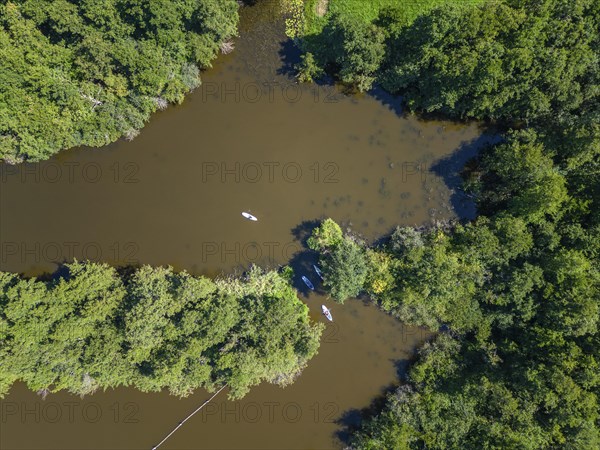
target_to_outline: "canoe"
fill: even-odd
[[[320,280],[324,280],[322,272],[316,265],[313,265],[313,267],[318,276],[322,279]]]
[[[249,220],[254,221],[258,221],[257,217],[256,217],[251,214],[247,212],[241,212],[242,216]]]
[[[312,290],[314,290],[314,286],[310,280],[305,276],[302,276],[302,279],[306,286]]]
[[[333,322],[333,319],[330,310],[324,305],[322,305],[322,312],[326,317],[329,321]]]

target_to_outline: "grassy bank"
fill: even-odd
[[[450,3],[455,4],[460,4],[471,5],[483,3],[485,0],[421,0],[417,1],[397,0],[305,0],[306,28],[306,34],[311,35],[320,33],[327,22],[329,16],[336,14],[344,15],[368,24],[378,18],[381,11],[390,8],[398,9],[409,23],[422,14],[427,12],[436,7]],[[324,5],[326,5],[327,14],[323,17],[319,17],[318,12]]]

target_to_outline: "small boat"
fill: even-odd
[[[314,286],[310,280],[305,276],[302,276],[302,279],[306,286],[312,290],[314,290]]]
[[[253,221],[258,221],[257,217],[247,212],[241,212],[242,216],[247,219]]]
[[[320,280],[324,280],[322,272],[316,265],[313,265],[313,267],[318,276],[322,279]]]
[[[333,322],[333,319],[330,310],[324,305],[322,305],[322,312],[326,317],[329,321]]]

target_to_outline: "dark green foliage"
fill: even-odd
[[[366,250],[369,274],[361,291],[369,294],[381,307],[403,321],[442,330],[434,343],[426,348],[410,372],[408,383],[388,398],[385,409],[366,422],[354,438],[354,447],[365,449],[458,449],[505,448],[542,449],[597,449],[600,445],[600,345],[600,230],[597,212],[600,208],[598,166],[600,154],[597,140],[587,138],[574,150],[555,132],[525,130],[508,132],[501,143],[484,150],[467,175],[481,214],[473,223],[426,229],[397,228],[385,246]],[[588,154],[574,164],[571,155]],[[330,247],[321,251],[326,259]]]
[[[185,272],[175,273],[169,268],[142,267],[127,276],[104,264],[75,262],[66,266],[68,275],[49,282],[20,278],[14,274],[0,273],[0,357],[0,395],[5,394],[15,380],[22,380],[34,391],[56,391],[64,389],[80,395],[89,394],[99,389],[131,385],[143,391],[159,391],[166,388],[175,395],[185,396],[202,387],[210,389],[228,382],[231,397],[240,398],[251,387],[263,381],[285,385],[291,383],[317,351],[321,328],[309,322],[308,309],[299,299],[288,281],[275,272],[264,273],[254,267],[244,279],[216,280],[191,276]]]
[[[376,73],[383,60],[385,50],[384,43],[384,34],[382,29],[375,25],[351,18],[348,16],[335,14],[329,21],[322,32],[323,36],[316,41],[314,51],[316,58],[316,63],[323,67],[332,66],[341,81],[356,88],[360,91],[365,91],[370,89],[375,81]]]
[[[19,0],[0,4],[0,158],[13,163],[25,160],[34,161],[45,159],[62,149],[80,145],[99,146],[105,145],[123,136],[133,138],[155,110],[171,103],[181,103],[185,94],[199,85],[199,70],[208,66],[217,53],[220,43],[236,33],[237,7],[235,0],[159,0],[89,0],[85,1],[51,0],[41,1]]]
[[[416,229],[408,227],[397,227],[397,228],[392,235],[390,245],[391,249],[395,254],[402,255],[408,255],[418,251],[425,246],[424,244],[421,233]]]
[[[534,132],[530,130],[518,132],[513,132],[509,135],[506,143],[494,147],[492,151],[486,154],[484,164],[487,168],[488,180],[486,180],[488,186],[494,185],[494,189],[486,189],[484,195],[480,200],[481,205],[490,210],[505,208],[509,213],[519,216],[524,217],[533,222],[542,220],[546,217],[551,217],[560,213],[567,198],[566,179],[560,173],[559,168],[555,166],[550,152],[545,150],[543,144],[537,141]]]
[[[588,115],[589,124],[598,121],[600,70],[598,50],[600,43],[597,31],[600,27],[600,9],[597,0],[510,0],[503,2],[450,2],[418,17],[413,22],[406,20],[405,7],[400,4],[397,11],[384,8],[374,25],[339,15],[331,16],[320,35],[306,37],[305,48],[318,56],[317,62],[345,81],[367,90],[375,80],[391,92],[401,94],[409,107],[415,110],[442,113],[463,118],[500,119],[508,122],[548,120],[561,123],[571,123],[573,115]],[[382,36],[386,36],[385,45],[381,43]]]
[[[589,229],[589,222],[582,220],[574,230],[569,215],[554,215],[549,222],[525,211],[519,216],[508,215],[501,206],[496,212],[449,231],[397,229],[387,246],[368,251],[382,256],[370,260],[393,275],[379,292],[367,284],[362,288],[386,310],[405,322],[443,329],[434,342],[424,348],[418,361],[410,371],[408,383],[390,396],[383,411],[366,422],[354,438],[354,446],[363,449],[429,448],[436,449],[520,448],[527,449],[553,448],[596,449],[600,443],[599,419],[600,367],[599,327],[600,321],[600,263],[597,252],[586,247],[588,232],[597,238],[596,228]],[[521,195],[516,189],[506,197]]]
[[[335,16],[331,22],[331,30],[325,31],[330,33],[332,42],[338,43],[341,48],[333,50],[335,57],[334,62],[339,68],[339,75],[342,82],[356,86],[360,92],[370,89],[375,79],[375,74],[384,57],[384,36],[382,30],[374,25],[348,19],[341,16]]]
[[[444,7],[421,16],[408,26],[400,14],[386,13],[377,23],[386,29],[386,56],[378,72],[384,88],[402,94],[411,108],[456,116],[499,119],[522,129],[505,132],[504,141],[489,148],[466,170],[466,187],[476,198],[481,216],[472,223],[428,230],[401,228],[394,232],[387,246],[365,250],[370,268],[362,290],[400,320],[442,330],[433,343],[424,347],[405,384],[389,397],[383,410],[365,422],[352,441],[357,449],[600,449],[600,109],[600,3],[594,0],[507,0],[468,8]]]
[[[444,7],[417,19],[411,27],[402,30],[391,44],[383,76],[384,86],[391,91],[401,91],[412,107],[429,111],[437,111],[465,117],[490,118],[502,118],[510,120],[527,120],[551,115],[556,116],[568,115],[599,101],[597,87],[600,74],[597,47],[600,18],[597,2],[593,0],[580,0],[568,2],[557,0],[527,1],[489,2],[477,7],[467,8]]]
[[[348,298],[358,296],[365,282],[367,274],[367,265],[364,249],[351,239],[346,238],[337,245],[331,249],[322,262],[323,267],[326,277],[324,284],[329,290],[335,300],[342,303]]]

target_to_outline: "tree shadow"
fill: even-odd
[[[35,276],[27,276],[23,273],[19,273],[19,276],[24,279],[29,279],[34,278],[39,281],[48,283],[49,282],[55,282],[63,279],[68,281],[71,277],[71,272],[68,266],[76,261],[64,258],[60,261],[54,262],[55,269],[47,271]],[[115,270],[120,278],[125,280],[135,272],[141,266],[138,264],[131,264],[129,265],[120,265],[112,266]],[[89,261],[92,263],[103,264],[103,261]]]
[[[318,253],[309,249],[306,242],[314,229],[320,225],[321,221],[320,219],[305,220],[290,230],[297,241],[300,243],[301,249],[293,254],[287,265],[291,267],[294,272],[293,285],[303,296],[307,297],[312,290],[305,284],[301,277],[306,276],[313,284],[316,292],[322,293],[321,286],[321,282],[312,265],[317,265],[319,257]]]
[[[319,218],[317,219],[305,220],[290,230],[297,241],[298,240],[303,248],[308,249],[307,241],[314,229],[318,227],[322,223],[323,218]]]
[[[293,81],[296,82],[298,73],[297,66],[301,61],[302,51],[290,38],[282,42],[279,54],[281,62],[281,66],[276,71],[277,75],[284,76]],[[298,83],[302,86],[308,88],[312,86],[327,86],[333,89],[336,88],[335,79],[325,71],[318,79],[316,79],[311,83]],[[352,91],[348,88],[346,89],[342,88],[342,91],[338,94],[352,96]]]
[[[277,75],[287,76],[291,79],[296,79],[296,66],[300,63],[302,52],[295,43],[290,38],[281,43],[281,47],[278,53],[280,57],[282,66],[276,71]]]
[[[34,277],[39,281],[46,282],[46,283],[51,282],[58,281],[62,279],[68,280],[70,276],[70,272],[67,266],[68,263],[74,261],[67,261],[66,259],[62,259],[64,260],[54,263],[55,269],[41,274]],[[35,278],[33,277],[27,277],[22,273],[19,275],[23,278]]]
[[[394,95],[379,86],[375,86],[370,90],[368,91],[368,95],[380,102],[383,105],[400,117],[405,116],[405,110],[402,97],[398,95]]]
[[[383,410],[389,395],[396,391],[398,387],[396,384],[391,384],[382,388],[379,393],[366,408],[352,408],[345,411],[342,414],[335,422],[340,428],[334,433],[334,437],[345,447],[351,445],[351,439],[354,434],[359,431],[363,422],[373,417]]]
[[[383,410],[388,400],[388,397],[398,391],[400,387],[408,382],[408,372],[411,366],[414,362],[417,356],[416,352],[418,347],[422,347],[422,343],[412,351],[411,355],[407,358],[390,360],[396,370],[396,373],[399,383],[392,383],[381,388],[379,393],[371,402],[367,407],[361,409],[357,408],[352,408],[345,411],[335,423],[341,427],[334,434],[335,438],[339,440],[345,447],[351,445],[351,437],[359,430],[364,421],[373,418]]]
[[[372,247],[378,248],[385,247],[389,246],[392,236],[398,225],[397,225],[390,227],[385,233],[375,239],[372,243]]]
[[[475,139],[458,147],[452,154],[438,160],[435,164],[430,167],[430,171],[442,179],[451,192],[450,201],[452,207],[455,213],[460,217],[464,219],[471,220],[475,218],[477,214],[477,208],[474,201],[462,188],[463,182],[462,173],[465,166],[469,161],[477,157],[482,149],[488,146],[493,145],[503,140],[498,134],[484,133]]]

